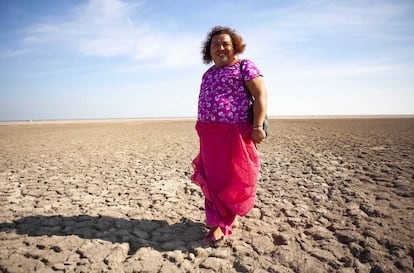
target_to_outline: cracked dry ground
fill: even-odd
[[[247,217],[240,219],[241,227],[218,248],[212,248],[200,242],[205,230],[204,223],[203,199],[199,189],[190,180],[191,168],[190,164],[198,149],[198,141],[192,120],[148,121],[113,121],[0,124],[0,272],[269,272],[413,272],[414,235],[414,119],[388,119],[335,119],[271,120],[270,137],[260,147],[262,163],[261,177],[258,185],[256,206]]]

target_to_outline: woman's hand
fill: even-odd
[[[251,135],[251,138],[255,144],[259,144],[266,138],[266,134],[262,127],[258,127],[260,128],[253,128]]]

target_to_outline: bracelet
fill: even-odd
[[[261,127],[254,127],[253,130],[263,130],[263,128]]]
[[[264,126],[260,124],[258,125],[254,125],[253,128],[261,128]]]

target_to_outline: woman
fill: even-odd
[[[262,75],[253,62],[249,60],[240,60],[236,56],[244,51],[245,45],[242,39],[232,28],[216,26],[208,34],[206,39],[203,43],[203,62],[208,64],[214,61],[214,65],[205,72],[202,78],[198,104],[198,117],[196,128],[200,142],[200,151],[197,157],[193,160],[194,172],[192,179],[202,190],[205,197],[205,209],[207,226],[211,228],[204,238],[210,242],[215,244],[226,236],[232,234],[232,227],[237,226],[236,215],[245,216],[254,206],[256,191],[256,183],[258,178],[260,164],[256,145],[262,142],[266,136],[263,125],[267,109],[267,95]],[[253,119],[251,115],[251,106],[253,110]]]

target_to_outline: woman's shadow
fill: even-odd
[[[25,217],[17,220],[12,223],[0,223],[0,232],[4,232],[15,230],[17,234],[26,234],[30,236],[62,236],[75,235],[85,239],[100,239],[115,243],[129,243],[129,255],[133,255],[140,247],[151,247],[159,251],[170,251],[174,250],[191,251],[196,247],[201,247],[205,246],[199,241],[203,238],[205,228],[204,224],[194,222],[183,217],[180,223],[170,224],[162,220],[131,220],[102,216],[97,216],[81,215],[68,217],[59,215],[55,216],[43,216],[42,215]]]

